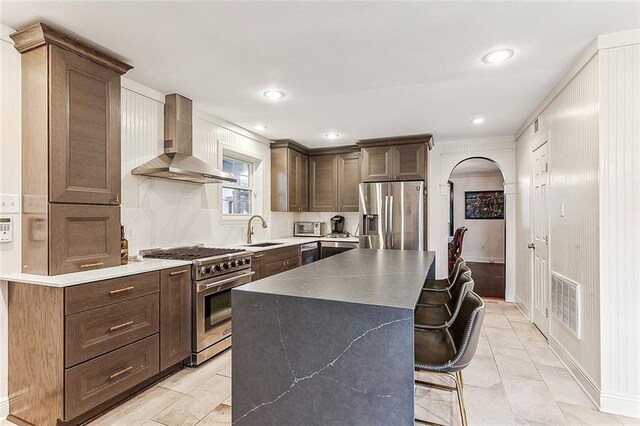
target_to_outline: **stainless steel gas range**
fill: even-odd
[[[231,335],[232,331],[231,318],[231,289],[250,282],[253,274],[251,270],[251,253],[242,249],[209,248],[202,245],[193,246],[144,250],[139,253],[144,257],[166,259],[192,260],[192,275],[193,312],[192,323],[192,355],[189,365],[197,365],[231,346]]]

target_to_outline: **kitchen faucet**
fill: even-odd
[[[254,233],[253,228],[251,225],[252,220],[255,218],[259,218],[262,222],[262,226],[263,228],[267,228],[267,224],[265,220],[259,215],[252,215],[248,222],[247,235],[247,244],[251,244],[252,242],[252,236]]]

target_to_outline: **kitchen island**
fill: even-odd
[[[356,249],[347,252],[234,289],[232,293],[233,327],[232,377],[233,423],[241,425],[285,424],[361,425],[413,425],[414,357],[413,312],[425,280],[434,274],[434,252]]]

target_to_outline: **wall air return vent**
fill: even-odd
[[[552,272],[551,299],[551,305],[552,315],[562,323],[576,338],[581,339],[580,314],[581,308],[580,299],[580,290],[581,286],[573,281],[555,272]]]

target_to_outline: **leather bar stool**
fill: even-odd
[[[453,297],[454,292],[457,294],[460,281],[464,275],[470,278],[471,276],[471,270],[464,264],[460,266],[460,271],[454,283],[445,291],[440,291],[422,290],[418,304],[423,305],[441,305],[449,303]]]
[[[466,262],[462,258],[458,258],[456,262],[453,267],[453,269],[447,278],[443,279],[432,280],[430,279],[426,280],[422,290],[441,291],[447,291],[455,282],[460,272],[461,266],[465,266]]]
[[[446,304],[428,305],[417,305],[414,316],[414,324],[416,328],[429,329],[444,329],[450,327],[456,319],[464,299],[469,292],[473,290],[474,282],[470,275],[466,274],[462,274],[459,278],[452,292],[452,297]]]
[[[453,391],[457,393],[460,412],[463,426],[467,426],[466,412],[463,395],[463,385],[462,370],[468,366],[474,357],[477,347],[485,311],[485,306],[481,298],[473,292],[468,292],[463,300],[458,314],[454,322],[449,328],[440,330],[428,330],[416,328],[414,332],[415,336],[415,361],[414,368],[416,372],[445,376],[453,380],[454,386],[432,383],[419,378],[415,378],[416,384],[441,390]],[[415,420],[421,423],[430,423],[420,419]]]

